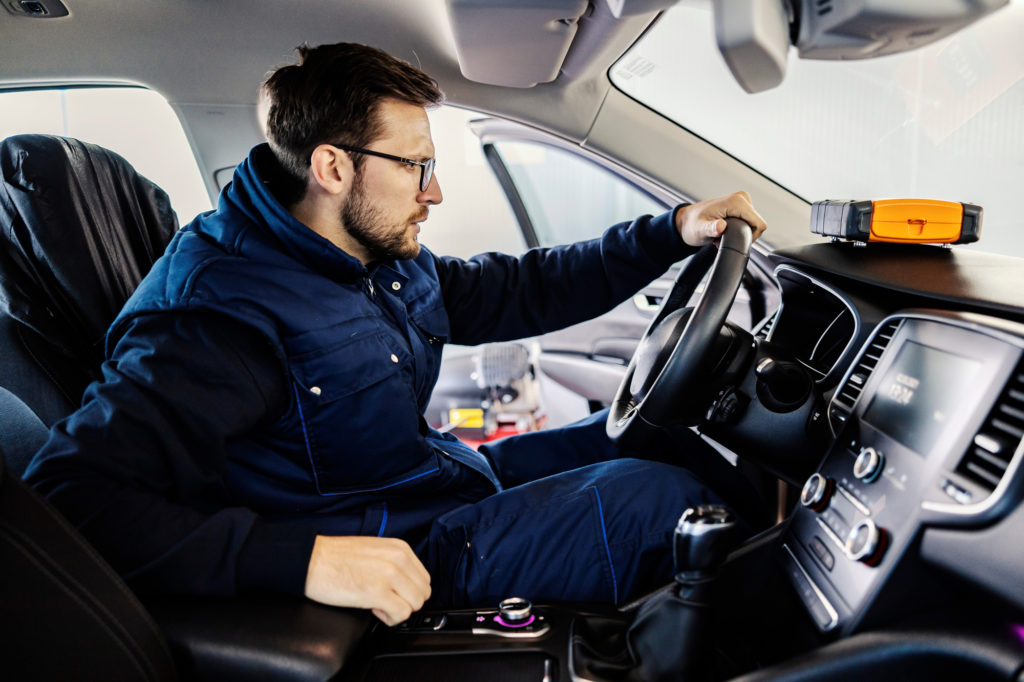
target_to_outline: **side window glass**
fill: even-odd
[[[100,145],[124,157],[143,175],[166,191],[181,224],[185,224],[198,214],[211,208],[211,203],[194,156],[178,119],[167,101],[153,91],[131,87],[78,87],[0,92],[0,139],[17,134],[33,133],[65,136]]]
[[[553,147],[534,143],[505,141],[493,143],[512,179],[529,216],[540,247],[569,243],[598,236],[610,225],[646,214],[654,215],[665,211],[667,207],[643,191],[607,170],[572,153]]]
[[[490,170],[478,139],[469,128],[470,121],[483,117],[479,113],[450,106],[442,106],[428,112],[437,158],[435,173],[445,200],[430,209],[430,216],[420,236],[421,242],[436,254],[468,258],[477,254],[492,251],[519,254],[527,247],[500,185]]]

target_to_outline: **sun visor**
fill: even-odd
[[[576,33],[578,22],[588,7],[588,0],[446,0],[461,71],[466,78],[482,83],[524,88],[555,79]]]
[[[934,42],[964,27],[1007,4],[1009,0],[791,0],[715,0],[714,7],[717,43],[725,61],[739,84],[748,92],[755,93],[775,87],[783,81],[790,45],[795,46],[801,59],[839,60],[872,58],[908,51]]]

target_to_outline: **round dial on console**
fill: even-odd
[[[832,479],[819,473],[815,473],[810,476],[805,483],[801,492],[800,501],[802,505],[814,511],[820,512],[824,510],[828,505],[834,490],[835,484]]]
[[[854,463],[853,472],[855,477],[867,483],[875,482],[881,474],[885,463],[884,455],[871,446],[861,448],[861,449]]]
[[[516,597],[503,599],[498,605],[499,615],[504,622],[508,624],[513,624],[520,623],[529,619],[532,613],[532,604],[529,600]]]
[[[870,566],[876,566],[881,560],[887,546],[887,533],[881,529],[870,519],[864,519],[855,525],[848,534],[846,542],[846,549],[848,556],[852,559],[866,564]]]

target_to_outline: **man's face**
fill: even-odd
[[[350,192],[342,206],[341,217],[344,228],[368,253],[372,261],[415,258],[419,253],[420,247],[417,237],[421,224],[428,216],[429,205],[441,203],[442,195],[435,175],[424,192],[419,189],[421,167],[365,154]],[[421,107],[394,100],[384,100],[380,105],[378,113],[383,124],[382,136],[367,145],[368,149],[423,162],[435,155],[426,111]]]

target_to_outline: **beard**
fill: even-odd
[[[341,209],[341,218],[346,230],[369,254],[372,262],[412,259],[419,255],[420,246],[414,237],[410,239],[409,232],[411,223],[421,222],[427,218],[429,210],[425,207],[413,214],[401,225],[390,224],[383,211],[370,202],[365,194],[361,179],[358,175],[352,190]]]

